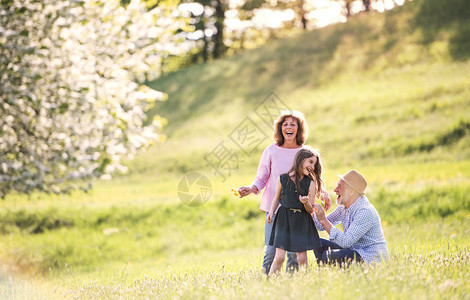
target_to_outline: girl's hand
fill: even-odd
[[[273,215],[270,211],[270,213],[268,213],[267,218],[267,223],[269,224],[273,222]]]
[[[309,195],[307,196],[303,196],[299,195],[299,199],[301,203],[306,204],[309,200]]]
[[[329,194],[326,190],[323,190],[321,194],[322,200],[324,202],[325,206],[325,211],[328,211],[332,204]]]
[[[313,179],[314,177],[315,179],[314,173],[314,169],[310,167],[307,167],[307,171],[308,170],[310,174],[309,173],[309,177]]]

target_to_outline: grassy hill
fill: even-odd
[[[162,114],[170,122],[164,131],[168,136],[168,145],[159,145],[141,157],[147,169],[152,162],[162,171],[175,171],[175,163],[183,172],[192,169],[204,169],[204,155],[229,135],[249,113],[273,91],[290,107],[304,112],[310,128],[308,143],[322,149],[325,160],[330,166],[347,168],[351,166],[394,160],[403,162],[465,160],[470,157],[469,123],[470,85],[468,8],[459,1],[448,2],[424,0],[412,2],[384,14],[362,14],[343,24],[338,24],[289,38],[272,41],[263,47],[212,63],[198,65],[167,75],[150,84],[154,88],[168,93],[169,100],[155,107],[152,113]],[[263,145],[271,143],[271,129],[263,127],[267,139],[243,166],[253,173]],[[146,171],[137,164],[135,172]],[[190,161],[185,169],[180,163]],[[241,157],[242,151],[234,147]]]
[[[313,286],[321,286],[315,293],[328,298],[406,298],[440,298],[443,294],[465,299],[468,292],[470,205],[470,11],[466,1],[415,0],[386,13],[359,14],[347,22],[286,38],[271,41],[262,47],[209,63],[197,65],[165,76],[149,85],[169,94],[168,100],[155,106],[150,115],[158,114],[168,119],[165,142],[156,145],[129,163],[129,174],[106,182],[97,182],[91,192],[57,196],[35,194],[30,196],[12,195],[0,204],[0,292],[12,293],[12,282],[4,280],[2,272],[18,273],[44,279],[40,286],[52,294],[72,298],[185,298],[190,297],[257,298],[275,296],[308,297]],[[230,195],[230,188],[251,183],[263,148],[271,143],[272,130],[256,113],[256,107],[273,97],[272,91],[289,108],[304,111],[310,131],[307,143],[320,149],[325,169],[325,182],[331,194],[339,174],[356,167],[369,181],[368,196],[380,213],[392,260],[389,264],[373,267],[355,267],[341,271],[330,269],[317,270],[314,265],[305,272],[268,281],[259,273],[263,251],[263,214],[259,210],[259,195],[240,200]],[[201,207],[187,207],[178,200],[178,183],[189,172],[203,173],[209,178],[212,189],[210,201]],[[240,158],[239,164],[224,178],[210,167],[205,159],[221,142]],[[259,126],[260,144],[248,154],[239,149],[232,139],[238,127],[247,118]],[[331,282],[345,282],[341,288],[330,289]]]

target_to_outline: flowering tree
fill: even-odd
[[[145,112],[158,100],[164,100],[165,95],[143,85],[144,81],[158,72],[159,61],[162,54],[176,48],[175,33],[181,21],[167,10],[157,7],[149,11],[138,1],[131,1],[128,6],[122,7],[119,0],[1,0],[0,11],[0,197],[13,190],[26,193],[36,190],[59,193],[78,187],[86,189],[91,178],[108,177],[116,171],[126,171],[121,162],[122,156],[132,156],[140,149],[158,140],[158,130],[162,124],[162,118],[147,121]]]

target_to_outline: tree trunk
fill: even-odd
[[[202,54],[203,61],[206,62],[208,61],[208,56],[209,40],[210,40],[206,35],[205,31],[206,27],[206,22],[205,24],[206,16],[204,10],[201,17],[202,28],[203,32],[203,42],[204,42],[202,51],[201,55]]]
[[[301,20],[302,25],[302,29],[306,30],[307,28],[307,22],[308,22],[305,16],[306,14],[306,12],[304,8],[304,4],[305,0],[300,0],[299,8]]]
[[[204,43],[203,47],[202,52],[203,61],[206,62],[208,61],[208,48],[209,40],[205,34],[204,32],[203,39]]]
[[[215,14],[216,20],[215,25],[217,32],[213,37],[214,44],[213,57],[217,59],[218,58],[222,56],[225,52],[226,48],[224,44],[224,40],[223,36],[224,26],[225,10],[223,6],[223,0],[215,0],[215,7],[216,11]]]
[[[350,1],[346,1],[346,16],[348,19],[351,15],[351,10],[350,12],[351,7],[351,3]]]

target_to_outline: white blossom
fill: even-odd
[[[147,12],[144,3],[134,0],[126,7],[121,6],[119,0],[14,0],[0,6],[0,159],[0,197],[11,191],[28,192],[35,190],[60,193],[77,185],[70,180],[88,180],[92,178],[109,179],[113,172],[123,172],[127,169],[121,165],[121,157],[133,157],[138,150],[158,140],[162,119],[158,119],[145,127],[146,112],[154,101],[164,100],[166,95],[143,85],[144,80],[150,79],[159,73],[158,64],[165,48],[178,48],[174,32],[183,24],[168,11],[159,7]],[[163,40],[170,46],[162,45]]]

